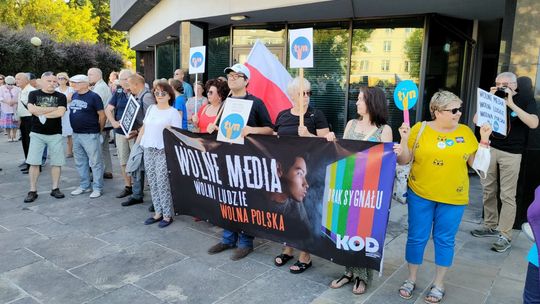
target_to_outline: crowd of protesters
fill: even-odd
[[[88,193],[90,198],[100,197],[106,189],[103,180],[113,178],[112,160],[108,145],[114,141],[124,187],[116,196],[124,207],[143,203],[143,191],[146,177],[150,190],[153,216],[144,221],[145,226],[157,223],[163,228],[171,224],[175,216],[167,170],[162,133],[164,128],[171,126],[201,133],[214,133],[217,128],[217,119],[227,96],[252,101],[251,113],[241,136],[253,134],[321,137],[331,141],[336,139],[323,113],[310,105],[310,82],[304,79],[294,78],[287,89],[293,103],[292,107],[281,112],[273,125],[263,100],[249,93],[250,70],[244,65],[236,64],[223,70],[226,76],[195,84],[194,89],[184,78],[184,70],[176,70],[170,79],[155,80],[150,88],[144,77],[129,70],[110,73],[107,85],[99,68],[90,68],[87,73],[69,77],[67,73],[44,72],[38,80],[32,73],[18,73],[13,77],[0,75],[0,125],[10,142],[18,141],[17,130],[19,130],[25,161],[20,167],[23,174],[30,174],[30,190],[23,202],[32,204],[37,198],[37,180],[48,155],[51,168],[52,182],[50,195],[58,199],[65,198],[59,186],[61,170],[66,158],[73,157],[80,180],[79,187],[71,192],[72,196]],[[469,201],[469,183],[468,166],[473,166],[477,154],[483,149],[489,150],[489,165],[482,180],[485,221],[484,227],[470,232],[476,237],[497,237],[491,249],[502,253],[510,248],[516,209],[515,197],[521,159],[528,131],[538,126],[535,100],[519,93],[515,74],[507,72],[498,75],[490,92],[504,91],[509,114],[507,137],[496,136],[487,123],[475,131],[459,122],[463,110],[460,98],[450,92],[441,90],[432,96],[429,106],[431,120],[417,123],[412,127],[404,123],[399,129],[400,141],[393,146],[400,164],[412,163],[408,185],[408,235],[405,254],[409,275],[398,289],[398,295],[405,299],[413,298],[418,270],[423,261],[425,247],[431,237],[434,243],[436,271],[435,277],[423,300],[427,303],[440,303],[445,296],[444,277],[453,262],[455,238],[465,208]],[[393,142],[392,131],[388,123],[387,101],[383,91],[375,87],[361,87],[356,105],[358,117],[347,122],[343,139],[379,142]],[[253,236],[224,229],[221,241],[208,249],[208,254],[215,254],[233,248],[232,260],[242,259],[253,251]],[[370,286],[374,271],[361,267],[346,267],[343,275],[330,283],[330,287],[339,288],[351,282],[353,294],[363,294]],[[141,105],[129,134],[121,127],[120,120],[131,96]],[[298,275],[312,266],[310,254],[302,251],[289,271]],[[304,197],[292,194],[280,201],[282,208],[297,208],[291,212],[300,217],[306,212],[296,207],[301,204],[286,204],[290,200],[301,202]],[[278,267],[293,259],[294,248],[286,246],[273,262]],[[298,187],[308,189],[305,167],[302,175],[297,175]],[[528,303],[533,303],[539,292],[525,292]],[[538,263],[536,257],[529,270],[537,275]],[[497,208],[497,192],[502,202],[501,212]],[[299,124],[303,115],[305,124]]]

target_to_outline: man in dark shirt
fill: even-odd
[[[30,179],[30,190],[24,202],[29,203],[34,201],[38,198],[36,186],[40,171],[40,166],[42,163],[43,150],[47,147],[51,157],[52,190],[50,194],[56,198],[63,198],[64,194],[59,189],[59,184],[61,169],[65,162],[63,148],[62,135],[61,118],[66,110],[67,102],[65,95],[55,91],[57,79],[53,72],[45,72],[41,77],[40,90],[30,92],[28,99],[28,109],[32,116],[29,150],[26,162],[30,165],[29,173]]]
[[[516,213],[516,191],[520,168],[522,154],[526,145],[529,130],[537,127],[539,122],[534,99],[528,99],[517,91],[517,79],[515,73],[505,72],[498,75],[496,79],[496,86],[491,88],[490,93],[494,95],[497,90],[504,90],[507,109],[507,120],[508,128],[506,137],[495,133],[491,134],[491,143],[483,143],[491,145],[490,151],[491,157],[490,165],[485,179],[481,179],[483,190],[484,216],[484,228],[471,231],[472,235],[478,237],[498,237],[497,241],[492,245],[492,251],[503,252],[511,247],[512,230]],[[500,215],[498,211],[497,202],[498,183],[500,177],[500,195],[502,206]],[[475,114],[474,122],[478,118]],[[497,175],[497,166],[500,170]]]
[[[92,191],[89,198],[96,198],[102,196],[105,165],[102,156],[102,150],[101,143],[104,139],[101,133],[105,125],[105,115],[103,109],[103,103],[100,96],[89,89],[89,80],[87,76],[81,74],[70,77],[70,83],[75,90],[70,107],[70,121],[73,132],[73,151],[76,168],[79,174],[81,180],[78,188],[71,192],[71,195],[78,195]],[[92,189],[90,189],[90,167],[92,171],[93,180]]]
[[[224,71],[227,75],[228,85],[231,91],[232,98],[252,100],[253,104],[249,116],[247,124],[242,131],[242,136],[247,136],[250,134],[258,134],[269,135],[273,134],[272,124],[267,110],[262,100],[257,97],[247,93],[247,88],[250,76],[250,71],[244,64],[235,64],[234,66],[226,68]],[[246,234],[231,231],[224,229],[221,242],[211,247],[208,251],[209,254],[215,254],[236,247],[238,242],[238,247],[230,258],[233,260],[238,260],[243,258],[253,251],[253,241],[254,237]],[[210,124],[208,128],[210,133],[217,128],[215,124]]]

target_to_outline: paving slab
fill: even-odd
[[[47,261],[40,261],[5,273],[4,277],[21,288],[34,297],[45,303],[65,304],[74,303],[80,303],[94,298],[102,294],[98,289],[78,279],[62,269]]]
[[[130,283],[136,282],[144,276],[159,270],[163,268],[186,258],[186,256],[157,244],[150,242],[145,243],[125,249],[117,253],[111,254],[79,267],[69,270],[73,274],[103,291],[110,291]]]
[[[132,285],[128,284],[102,296],[98,298],[91,300],[85,304],[155,304],[164,303],[163,301],[147,292],[143,290]]]
[[[0,273],[6,272],[42,260],[42,258],[34,253],[24,248],[17,249],[4,251],[1,256],[0,269]]]
[[[18,288],[13,284],[7,280],[0,278],[0,303],[7,303],[22,297],[25,296],[24,292]]]

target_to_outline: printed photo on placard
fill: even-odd
[[[198,47],[194,47],[190,48],[189,72],[189,74],[205,73],[205,63],[206,47],[204,46],[200,46]]]
[[[130,133],[134,123],[139,110],[140,110],[140,106],[139,102],[137,102],[133,96],[132,94],[129,99],[123,114],[119,122],[122,129],[126,135],[126,136]]]
[[[305,29],[289,30],[290,38],[290,45],[289,49],[290,53],[290,68],[309,68],[313,67],[313,53],[314,49],[313,44],[313,28],[303,28]]]
[[[218,132],[217,140],[225,142],[240,144],[244,144],[244,139],[241,135],[243,129],[247,123],[253,102],[254,101],[242,99],[227,98],[224,105],[224,109],[220,121]]]

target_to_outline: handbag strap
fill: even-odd
[[[414,159],[414,155],[416,150],[416,147],[421,136],[427,124],[427,121],[422,121],[422,123],[419,131],[416,137],[415,142],[413,146],[412,152],[411,159],[409,163],[412,165]]]

